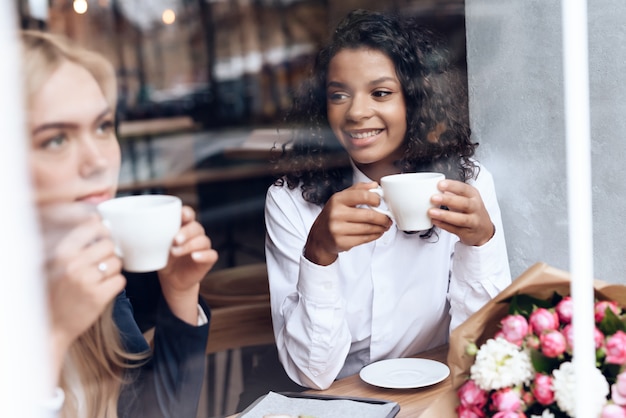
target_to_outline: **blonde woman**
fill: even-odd
[[[111,64],[100,55],[75,46],[63,38],[43,33],[26,31],[22,33],[23,51],[23,71],[27,93],[28,127],[31,141],[30,164],[37,205],[41,213],[49,288],[50,324],[53,350],[52,363],[59,387],[50,408],[58,410],[60,417],[177,417],[195,417],[204,371],[210,312],[198,295],[200,281],[217,260],[217,255],[190,207],[183,207],[182,226],[173,243],[168,266],[153,274],[160,285],[159,299],[156,303],[154,346],[150,349],[133,317],[133,309],[124,291],[126,280],[108,232],[93,209],[96,203],[115,197],[120,163],[120,149],[114,132],[116,93],[115,75]]]

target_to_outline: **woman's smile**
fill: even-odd
[[[378,139],[383,131],[383,129],[372,129],[374,130],[369,130],[349,131],[345,133],[348,138],[350,143],[355,147],[362,147],[370,145]]]
[[[330,61],[327,80],[327,113],[329,125],[354,162],[369,178],[377,180],[381,174],[397,171],[395,163],[402,155],[407,127],[406,122],[406,107],[403,91],[393,63],[390,58],[381,51],[366,48],[342,49]]]

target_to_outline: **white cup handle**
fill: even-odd
[[[369,208],[374,210],[389,217],[389,218],[393,220],[393,216],[391,212],[387,210],[377,207],[370,206],[368,205]],[[369,189],[369,191],[379,195],[381,199],[384,199],[384,193],[382,187],[377,187],[379,188]]]

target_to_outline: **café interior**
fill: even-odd
[[[13,0],[15,27],[62,34],[84,46],[104,54],[113,64],[118,80],[116,131],[123,154],[118,195],[168,194],[180,197],[184,203],[194,208],[220,259],[201,285],[201,294],[213,310],[207,356],[208,368],[197,418],[237,416],[240,393],[245,390],[246,374],[274,344],[264,252],[265,231],[264,211],[265,193],[274,180],[272,158],[290,136],[283,123],[294,93],[308,74],[316,49],[326,40],[335,24],[351,9],[390,10],[413,16],[443,36],[454,66],[470,86],[470,109],[473,133],[480,135],[482,156],[503,176],[498,185],[503,213],[503,221],[515,239],[536,239],[541,231],[525,230],[516,219],[537,217],[531,196],[520,205],[512,190],[502,183],[518,184],[499,157],[509,155],[512,169],[520,169],[525,163],[514,146],[498,145],[492,136],[506,132],[507,123],[496,125],[474,120],[489,112],[504,117],[517,111],[500,97],[478,107],[476,97],[498,96],[507,91],[492,84],[493,90],[475,85],[487,86],[492,70],[469,58],[470,34],[473,48],[484,41],[483,57],[493,51],[505,78],[512,75],[502,62],[524,58],[538,41],[516,55],[498,58],[498,48],[507,49],[511,35],[501,27],[538,10],[517,10],[514,2],[508,2],[509,10],[487,1],[449,0],[50,0],[46,2]],[[546,261],[567,271],[567,228],[562,211],[543,223],[554,230],[553,236],[528,249],[509,243],[509,255],[514,278],[536,261]],[[551,149],[523,150],[546,171],[552,157],[563,166],[564,138]],[[359,390],[348,386],[341,395],[395,399],[394,393]],[[548,188],[549,199],[557,199],[566,192],[563,185],[538,181],[534,183]],[[520,87],[513,99],[526,107],[524,94],[543,93]],[[563,104],[563,92],[544,95],[550,103]],[[518,61],[511,63],[525,74],[533,72]],[[446,353],[434,352],[430,357],[444,361]],[[560,242],[565,255],[556,251],[552,240]],[[427,392],[422,397],[432,400],[438,393]],[[625,278],[612,276],[606,279],[621,282]],[[467,18],[472,17],[474,26],[466,27]],[[514,128],[523,131],[528,126],[521,123]],[[483,24],[486,29],[481,34],[476,27]],[[517,194],[529,191],[521,186]],[[611,269],[600,272],[613,275]]]

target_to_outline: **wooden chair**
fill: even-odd
[[[205,418],[211,416],[208,409],[213,409],[220,416],[226,415],[229,396],[228,390],[231,382],[231,370],[234,351],[246,348],[274,344],[275,340],[273,331],[270,301],[248,304],[240,304],[215,308],[211,310],[209,338],[206,350],[208,358],[208,368],[203,390],[207,398],[201,398],[197,418]],[[223,377],[219,378],[216,372],[216,354],[226,352]],[[154,327],[144,333],[146,339],[152,347],[154,333]],[[240,351],[243,363],[244,353]]]
[[[275,340],[272,325],[270,302],[262,302],[253,304],[245,304],[212,309],[211,314],[209,337],[206,349],[207,355],[239,348],[273,344]],[[153,346],[154,332],[154,327],[146,331],[143,335],[149,345]]]
[[[269,302],[269,287],[267,269],[265,263],[256,263],[218,270],[209,272],[205,277],[201,283],[200,294],[209,305],[213,308],[246,304],[252,304],[264,302]]]
[[[228,414],[227,409],[231,379],[231,367],[236,356],[240,356],[244,380],[250,369],[254,356],[258,354],[256,347],[275,343],[272,324],[269,296],[269,286],[265,262],[222,269],[208,273],[201,283],[200,294],[211,308],[210,334],[206,351],[209,362],[206,391],[208,404],[204,409],[211,409],[219,415]],[[217,371],[218,356],[223,356],[225,352],[224,370],[223,375]]]
[[[271,344],[275,343],[272,325],[270,302],[265,302],[229,306],[212,309],[211,315],[209,339],[207,346],[207,354],[240,348]]]
[[[222,416],[234,411],[228,411],[229,400],[232,398],[237,399],[240,393],[237,389],[237,384],[240,380],[232,380],[233,373],[238,368],[233,368],[234,360],[241,359],[242,385],[251,368],[252,360],[258,353],[257,347],[275,343],[271,315],[271,310],[269,301],[257,303],[226,306],[212,309],[211,316],[209,338],[206,351],[208,359],[207,377],[205,381],[206,387],[206,410],[212,409],[216,416]],[[235,389],[231,388],[231,380],[235,385]],[[219,372],[218,363],[223,366]],[[218,358],[224,359],[220,364]]]

